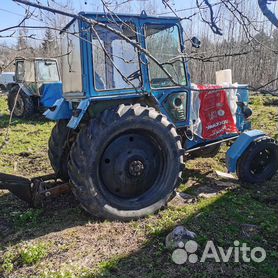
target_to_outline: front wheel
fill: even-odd
[[[163,207],[171,197],[175,188],[180,184],[183,165],[183,151],[180,140],[175,128],[164,116],[153,109],[137,105],[121,105],[117,108],[106,110],[98,118],[91,120],[87,126],[81,130],[70,152],[69,175],[73,185],[73,191],[80,203],[89,213],[102,218],[125,220],[135,219],[153,213]]]
[[[254,142],[253,142],[240,158],[237,165],[237,174],[240,180],[244,182],[251,183],[262,183],[266,181],[271,179],[275,174],[278,168],[278,146],[274,140],[268,137],[264,137]]]

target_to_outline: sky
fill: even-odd
[[[23,18],[25,10],[24,5],[16,3],[11,0],[0,0],[0,30],[6,27],[14,25],[18,23]],[[73,8],[77,11],[102,11],[101,4],[101,0],[72,0]],[[194,4],[195,0],[175,0],[175,7],[178,9],[190,7]],[[163,5],[161,0],[153,0],[157,7],[159,11],[164,12],[170,12],[169,9],[165,9]],[[140,4],[149,0],[133,0],[132,6],[135,7],[137,6],[139,8]],[[58,3],[65,3],[65,0],[54,0]],[[48,0],[41,0],[40,2],[46,4]],[[30,19],[29,23],[39,23],[36,21],[31,21]],[[114,2],[122,2],[121,0],[119,1],[115,0]],[[51,0],[49,2],[51,5]]]
[[[25,11],[25,5],[17,3],[11,0],[0,0],[0,31],[8,27],[17,25],[24,17]],[[48,3],[53,4],[51,3],[55,2],[59,4],[64,4],[68,1],[72,2],[72,7],[76,12],[83,11],[90,11],[92,12],[97,11],[102,12],[102,5],[100,0],[40,0],[41,3],[46,5]],[[152,3],[155,7],[157,12],[165,13],[169,13],[170,16],[172,13],[169,9],[164,7],[161,0],[132,0],[130,5],[122,5],[120,10],[122,12],[139,13],[145,3],[146,6],[148,1]],[[179,9],[191,7],[194,4],[195,0],[174,0],[175,6],[174,4],[175,9]],[[39,26],[46,25],[40,20],[40,16],[37,16],[25,21],[27,25],[32,25]],[[17,40],[16,38],[0,38],[0,45],[6,44],[7,45],[15,45]],[[36,31],[33,29],[28,32],[34,34],[38,37],[42,37],[42,31]],[[9,31],[7,32],[0,32],[0,36],[8,36],[14,31]],[[41,42],[34,39],[34,44],[38,44]],[[122,0],[114,0],[115,3],[124,1]],[[18,36],[15,33],[14,37]]]
[[[0,0],[0,31],[4,28],[17,25],[24,17],[24,11],[25,13],[24,5],[16,3],[11,0]],[[119,12],[139,13],[144,5],[149,5],[146,3],[150,3],[155,7],[157,14],[169,15],[173,15],[169,8],[165,8],[161,0],[132,0],[131,5],[122,5]],[[44,4],[56,2],[60,5],[68,1],[72,2],[73,8],[76,12],[83,11],[102,11],[101,0],[40,0],[41,3]],[[195,0],[171,0],[170,3],[175,5],[172,7],[176,10],[184,9],[190,9],[188,10],[178,12],[178,16],[187,16],[191,15],[194,10],[190,10],[191,7],[195,7]],[[26,21],[26,25],[33,25],[40,26],[45,24],[40,21],[40,16],[35,17]],[[15,38],[0,38],[0,45],[4,43],[4,44],[11,45],[17,43]],[[10,35],[11,31],[3,33],[0,32],[0,35]],[[124,0],[113,0],[112,2],[118,3]],[[217,2],[217,0],[210,0],[211,3]],[[40,43],[39,41],[34,41],[35,44]],[[36,31],[30,31],[36,34]],[[278,5],[276,7],[278,10]],[[256,0],[252,1],[257,2]],[[146,12],[148,13],[148,9]]]

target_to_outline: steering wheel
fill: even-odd
[[[140,69],[138,70],[137,70],[129,75],[128,77],[127,75],[127,79],[131,81],[137,79],[139,79],[141,75],[140,73]]]

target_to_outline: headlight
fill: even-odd
[[[183,102],[181,98],[179,96],[175,98],[174,97],[173,104],[174,106],[178,108],[179,107],[181,106]]]
[[[174,121],[185,121],[186,119],[186,111],[187,97],[187,93],[185,92],[180,92],[178,93],[174,93],[168,96],[168,97],[166,100],[165,107],[166,109],[173,118]]]

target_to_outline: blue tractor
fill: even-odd
[[[278,166],[278,150],[276,142],[260,131],[251,130],[249,118],[251,112],[248,106],[248,93],[247,86],[237,86],[235,93],[236,97],[233,117],[235,126],[230,127],[226,116],[222,122],[210,124],[210,119],[206,119],[206,115],[196,117],[195,98],[205,92],[205,96],[199,107],[199,114],[209,114],[210,108],[209,102],[217,111],[217,96],[220,100],[220,106],[229,100],[218,93],[224,88],[196,88],[191,82],[187,64],[182,57],[185,47],[183,31],[179,18],[173,17],[158,17],[148,16],[143,12],[140,16],[123,15],[111,16],[99,13],[80,13],[81,16],[102,23],[94,25],[79,19],[74,19],[64,28],[64,47],[71,53],[64,57],[63,68],[64,95],[44,114],[47,118],[57,121],[49,142],[49,157],[56,174],[65,180],[70,179],[73,185],[73,192],[84,208],[91,214],[105,218],[126,220],[141,217],[154,212],[165,206],[181,182],[185,158],[189,156],[211,156],[216,154],[221,143],[225,141],[235,141],[227,153],[227,166],[229,172],[236,172],[241,181],[253,183],[266,181],[274,175]],[[200,125],[195,129],[197,118],[209,121],[206,127],[213,131],[214,125],[223,128],[214,133],[198,132]],[[220,117],[225,115],[225,106],[217,112]],[[195,47],[198,40],[194,39]]]
[[[17,57],[15,60],[15,75],[14,82],[9,84],[8,89],[8,107],[13,116],[20,118],[27,118],[32,116],[36,111],[45,110],[52,106],[56,100],[62,97],[62,83],[60,80],[60,76],[56,59],[46,58],[29,58]]]
[[[81,13],[65,27],[63,40],[64,54],[62,64],[63,96],[49,109],[44,113],[47,118],[57,122],[53,129],[49,142],[49,158],[57,177],[65,181],[71,180],[73,192],[85,210],[95,216],[110,219],[128,220],[143,217],[165,207],[182,181],[184,161],[190,157],[216,155],[221,143],[227,141],[232,143],[226,157],[228,172],[236,172],[241,181],[251,183],[260,183],[272,178],[278,168],[278,150],[276,142],[260,131],[251,130],[250,119],[251,111],[248,106],[248,89],[245,85],[229,86],[198,86],[191,83],[187,64],[182,55],[185,50],[185,41],[180,20],[175,17],[159,17],[147,16],[144,12],[140,15],[113,15],[98,13]],[[198,48],[200,42],[195,38],[192,43]]]

